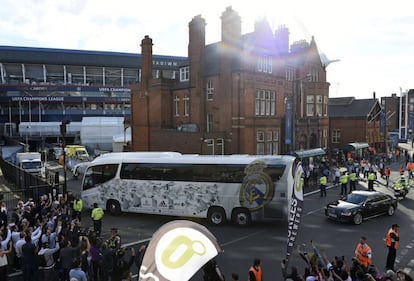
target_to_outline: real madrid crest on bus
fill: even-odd
[[[242,184],[240,190],[240,204],[245,207],[252,211],[258,210],[271,201],[273,197],[275,188],[272,180],[269,175],[264,172],[264,169],[268,166],[265,162],[261,160],[255,160],[248,165],[245,169],[245,176]]]

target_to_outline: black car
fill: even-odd
[[[352,222],[357,225],[361,224],[366,219],[385,214],[392,216],[397,208],[398,202],[396,198],[390,195],[376,191],[353,191],[353,192],[336,201],[329,203],[325,208],[325,216],[333,220],[347,222]]]

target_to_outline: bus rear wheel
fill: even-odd
[[[107,209],[111,215],[117,216],[121,214],[121,210],[120,203],[118,201],[114,200],[109,200],[107,203]]]
[[[226,215],[224,209],[220,207],[213,207],[209,209],[208,214],[208,219],[210,223],[217,226],[222,225],[226,222]]]
[[[251,216],[249,210],[248,210],[244,208],[237,208],[239,209],[235,209],[232,214],[232,222],[237,225],[240,226],[247,226],[251,224]]]

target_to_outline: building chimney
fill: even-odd
[[[141,60],[141,66],[142,72],[141,83],[144,89],[148,91],[148,84],[150,80],[151,78],[152,80],[152,47],[153,45],[152,40],[147,34],[144,39],[141,42],[141,51],[142,55]]]
[[[226,9],[222,14],[221,18],[222,24],[222,41],[226,43],[234,44],[238,44],[240,40],[241,34],[241,18],[236,11],[233,10],[231,6],[230,6],[226,8]]]
[[[189,24],[189,41],[188,52],[190,68],[190,83],[192,87],[196,87],[201,86],[200,83],[204,77],[205,45],[205,28],[206,24],[204,19],[199,15],[192,19],[192,20]]]

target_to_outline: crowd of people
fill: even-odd
[[[387,258],[387,263],[385,272],[381,272],[379,268],[372,263],[372,251],[370,246],[368,245],[366,237],[361,237],[355,248],[355,254],[350,261],[344,256],[336,256],[330,259],[324,250],[320,250],[311,240],[311,245],[312,251],[309,253],[303,249],[299,244],[296,251],[305,263],[304,269],[301,273],[297,266],[291,266],[289,273],[284,259],[281,263],[281,267],[284,280],[289,281],[413,281],[412,277],[408,273],[401,269],[397,270],[394,269],[395,257],[396,250],[398,247],[398,225],[394,224],[387,233],[386,244],[389,250]]]
[[[101,237],[100,224],[103,214],[97,211],[91,214],[91,218],[94,222],[94,230],[82,227],[82,201],[78,196],[74,196],[70,193],[55,198],[50,194],[41,196],[39,202],[30,199],[26,202],[20,201],[13,210],[8,210],[5,202],[1,202],[0,223],[0,281],[8,280],[8,271],[21,269],[24,281],[53,281],[57,280],[64,281],[125,281],[132,279],[131,267],[135,264],[139,269],[145,250],[144,244],[137,251],[133,248],[122,248],[121,243],[121,238],[116,229],[111,229],[110,237]]]

